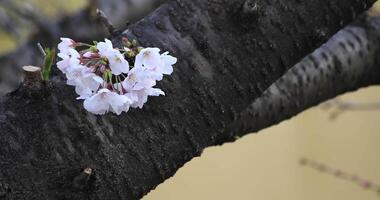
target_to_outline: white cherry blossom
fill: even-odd
[[[166,75],[169,75],[173,73],[173,65],[177,63],[177,58],[174,57],[169,55],[169,52],[166,52],[161,55],[161,59],[163,63],[162,67],[160,68],[160,72]]]
[[[172,66],[178,61],[175,57],[168,55],[168,52],[163,53],[165,54],[160,55],[160,49],[156,48],[146,48],[142,50],[141,49],[140,53],[136,56],[135,64],[135,67],[143,67],[149,70],[151,73],[152,78],[158,81],[162,80],[163,79],[163,75],[169,75],[173,72],[173,68]]]
[[[81,65],[72,65],[68,70],[66,75],[68,80],[67,79],[67,84],[73,86],[75,86],[75,90],[78,95],[80,95],[79,99],[84,99],[90,96],[99,89],[99,88],[103,82],[103,79],[95,74],[90,69],[85,66]]]
[[[148,96],[154,96],[165,95],[163,91],[152,87],[156,85],[156,80],[152,79],[151,72],[148,70],[144,68],[140,67],[133,67],[128,74],[128,76],[122,83],[123,88],[128,92],[124,95],[127,95],[133,102],[130,107],[137,108],[142,108],[143,106],[147,101],[148,100]]]
[[[131,101],[128,97],[124,95],[120,95],[107,89],[100,89],[96,94],[91,97],[87,98],[84,102],[84,108],[88,111],[95,114],[100,115],[102,115],[110,111],[116,113],[114,114],[120,115],[123,111],[128,112]]]
[[[72,39],[68,38],[59,38],[61,39],[61,43],[58,44],[58,49],[60,52],[60,54],[68,54],[69,50],[74,49],[75,45],[75,43]]]
[[[85,99],[89,97],[95,93],[100,87],[103,82],[104,82],[102,78],[93,73],[90,73],[82,72],[82,78],[78,80],[75,86],[75,90],[78,95],[80,95],[81,96],[76,99]]]
[[[66,54],[60,53],[59,52],[58,56],[63,59],[57,63],[57,67],[65,74],[67,73],[68,69],[72,66],[76,66],[80,64],[80,59],[79,61],[80,55],[75,49],[70,49]]]
[[[149,96],[156,96],[165,95],[165,94],[161,89],[155,88],[145,88],[143,89],[129,92],[127,95],[130,98],[135,100],[133,102],[130,106],[133,108],[143,108],[143,106],[147,101]]]
[[[107,59],[109,63],[111,70],[114,75],[119,75],[123,73],[128,73],[129,69],[129,63],[119,51],[113,48],[113,46],[110,40],[106,39],[105,42],[100,42],[97,44],[97,48],[99,52],[99,54]]]
[[[58,55],[62,60],[57,63],[57,67],[66,75],[68,85],[75,87],[75,92],[80,96],[76,99],[84,99],[84,108],[88,111],[94,114],[101,115],[111,112],[119,115],[123,112],[127,112],[130,107],[135,108],[143,108],[144,104],[148,101],[149,96],[155,96],[166,95],[161,89],[154,87],[158,81],[162,80],[164,75],[169,75],[173,73],[173,66],[177,61],[176,57],[170,56],[168,52],[160,54],[160,48],[147,48],[143,49],[136,55],[137,48],[133,47],[120,50],[114,48],[110,40],[105,39],[105,42],[100,42],[90,48],[78,52],[75,48],[83,43],[77,43],[68,38],[61,38],[62,42],[58,45],[59,53]],[[135,57],[134,67],[131,70],[128,62],[120,51],[127,53],[129,58]]]
[[[135,62],[135,68],[136,66],[138,67],[142,66],[146,68],[151,70],[160,66],[162,62],[161,63],[160,49],[158,48],[144,48],[146,49],[142,49],[136,57]]]
[[[155,84],[156,86],[156,81],[153,79],[152,78],[150,73],[148,70],[141,67],[136,67],[132,68],[128,74],[128,75],[122,83],[123,88],[129,91],[137,90],[141,90],[141,89],[153,87]]]

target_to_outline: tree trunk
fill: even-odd
[[[110,114],[103,116],[94,116],[84,110],[81,102],[76,100],[73,88],[65,85],[65,80],[60,76],[55,76],[49,84],[39,90],[23,87],[0,100],[0,199],[111,199],[138,199],[176,172],[183,165],[194,157],[199,156],[204,148],[226,142],[239,135],[241,130],[257,130],[253,129],[233,128],[244,112],[264,91],[298,61],[318,46],[373,3],[373,0],[362,1],[356,0],[311,0],[307,1],[291,0],[228,0],[178,0],[166,3],[153,13],[124,32],[122,36],[135,37],[145,46],[156,46],[169,51],[179,59],[173,75],[164,79],[159,85],[168,96],[151,98],[142,110],[132,110],[120,117]],[[318,99],[320,101],[344,91],[346,82],[338,83],[331,90],[321,94],[326,96]],[[302,110],[298,107],[291,107],[285,111],[291,115]],[[304,101],[314,97],[310,96],[293,101]],[[277,121],[267,118],[262,118],[269,121],[266,126]],[[317,78],[316,82],[305,81],[316,86],[320,84]],[[113,38],[116,44],[120,42],[120,37]],[[307,103],[302,109],[318,102]],[[352,77],[347,72],[344,77]],[[312,88],[311,93],[319,92]],[[359,80],[356,86],[361,87]],[[301,97],[294,94],[293,98]]]

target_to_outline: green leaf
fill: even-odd
[[[42,75],[42,80],[44,81],[48,81],[51,73],[52,66],[54,62],[56,54],[56,50],[54,49],[45,48],[45,50],[46,56],[45,56],[43,65],[41,73]]]

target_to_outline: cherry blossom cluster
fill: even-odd
[[[160,48],[146,48],[138,47],[135,41],[131,42],[126,38],[123,38],[124,48],[120,49],[114,48],[110,40],[105,39],[105,42],[96,42],[92,45],[78,42],[68,38],[61,38],[61,42],[58,46],[59,51],[58,55],[62,60],[57,63],[57,67],[67,76],[67,84],[75,87],[75,91],[80,96],[76,99],[84,99],[84,108],[93,114],[102,115],[108,112],[112,112],[119,115],[123,112],[127,112],[131,108],[142,108],[147,101],[149,96],[155,96],[166,95],[161,89],[154,87],[158,81],[162,80],[164,75],[170,75],[173,71],[173,66],[177,61],[176,57],[170,56],[168,52],[160,54]]]

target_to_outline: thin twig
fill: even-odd
[[[117,29],[109,19],[107,16],[102,10],[98,9],[96,11],[98,19],[100,20],[107,29],[108,31],[112,36],[116,36],[121,34],[121,31]]]
[[[325,164],[305,158],[301,158],[300,163],[302,166],[306,166],[318,171],[332,176],[343,180],[349,181],[361,187],[361,188],[373,191],[379,194],[380,196],[380,185],[370,180],[361,177],[355,174],[346,172],[340,169],[334,168]]]
[[[371,111],[380,110],[380,102],[354,102],[342,101],[338,99],[327,102],[321,106],[323,107],[321,108],[328,109],[335,109],[331,112],[330,117],[330,119],[334,120],[335,119],[344,112],[349,111]]]
[[[44,49],[40,43],[37,43],[37,45],[40,51],[44,56],[45,57],[46,57],[46,53]]]

